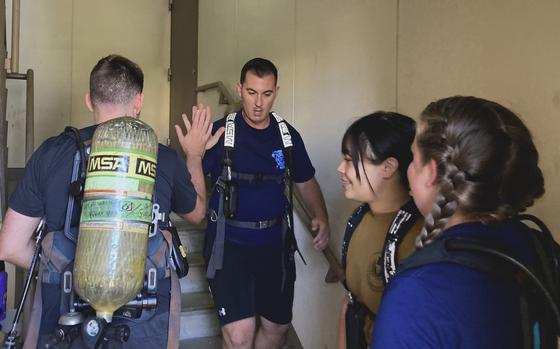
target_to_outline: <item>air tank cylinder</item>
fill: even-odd
[[[74,269],[74,287],[79,296],[87,302],[95,309],[97,316],[111,322],[114,311],[134,298],[143,287],[149,230],[152,219],[152,197],[154,190],[156,171],[158,144],[156,135],[148,125],[137,119],[130,117],[121,117],[100,124],[94,133],[88,163]]]

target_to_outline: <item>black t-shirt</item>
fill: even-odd
[[[61,135],[47,139],[34,153],[27,164],[23,175],[9,201],[9,207],[19,213],[31,217],[46,217],[46,223],[50,231],[62,229],[64,225],[73,165],[73,161],[77,148],[75,140],[68,135],[62,133]],[[174,150],[160,144],[158,151],[157,172],[155,184],[155,193],[156,201],[160,206],[160,212],[184,214],[193,210],[196,203],[196,194],[184,161]],[[83,141],[91,139],[96,128],[96,125],[79,130]],[[74,213],[73,226],[77,225],[78,212]]]

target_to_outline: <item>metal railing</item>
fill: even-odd
[[[202,85],[196,88],[195,92],[204,92],[208,90],[214,89],[218,90],[220,95],[219,98],[219,103],[221,104],[228,105],[227,112],[233,111],[239,107],[239,103],[237,99],[231,94],[222,81],[218,81]]]

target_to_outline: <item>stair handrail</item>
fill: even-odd
[[[210,83],[199,86],[194,90],[197,92],[204,92],[208,90],[215,89],[219,91],[220,95],[219,99],[219,103],[228,105],[231,108],[235,108],[237,101],[236,99],[230,92],[222,81],[216,81],[211,83]]]
[[[327,246],[322,252],[324,256],[329,264],[329,269],[325,277],[325,282],[330,283],[343,282],[345,279],[345,273],[338,259],[328,244]],[[294,192],[294,209],[308,233],[314,238],[317,234],[317,232],[313,231],[311,225],[311,213],[304,203],[303,197],[302,197],[300,192],[296,190]]]

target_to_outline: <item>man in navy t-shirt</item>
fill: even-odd
[[[213,184],[218,182],[210,201],[207,239],[205,257],[209,265],[208,277],[211,290],[217,309],[226,348],[280,348],[283,342],[292,318],[295,275],[293,251],[286,247],[288,225],[287,218],[289,203],[285,192],[287,180],[285,176],[289,168],[290,179],[300,192],[312,214],[312,226],[318,233],[314,240],[315,247],[321,251],[327,246],[329,235],[328,218],[321,190],[314,176],[315,172],[299,133],[276,114],[270,111],[278,91],[276,66],[266,59],[256,58],[247,62],[243,68],[237,90],[242,102],[243,110],[228,116],[229,123],[224,118],[214,124],[214,129],[226,128],[226,134],[204,157],[203,165],[205,173],[209,173]],[[223,182],[228,176],[224,169],[225,145],[230,149],[232,179],[227,184]],[[232,190],[225,189],[231,195],[227,200],[235,205],[233,215],[227,216],[224,188],[229,186]],[[291,139],[289,154],[284,143],[288,134]],[[214,268],[214,259],[220,259],[218,267]],[[220,238],[220,223],[225,232]],[[233,149],[228,145],[227,141],[234,141]],[[218,248],[221,240],[223,248]]]
[[[66,133],[44,141],[27,163],[24,174],[11,198],[0,232],[0,258],[25,269],[29,269],[34,251],[33,231],[43,216],[49,231],[44,240],[42,261],[51,258],[49,263],[56,265],[53,251],[72,244],[69,239],[59,246],[51,232],[63,230],[65,223],[74,156],[78,148],[75,140]],[[174,150],[159,144],[155,186],[155,199],[166,216],[172,211],[193,222],[199,222],[205,217],[206,203],[205,187],[201,160],[207,146],[214,145],[222,131],[217,132],[214,139],[210,139],[210,117],[208,108],[193,108],[193,126],[185,119],[186,126],[190,130],[186,136],[177,132],[186,156],[186,163]],[[79,130],[81,140],[91,140],[97,124],[123,116],[138,117],[143,104],[143,73],[137,65],[126,58],[116,55],[111,55],[101,59],[93,69],[90,76],[90,89],[85,98],[88,109],[93,113],[95,125]],[[178,337],[168,336],[171,281],[169,272],[157,284],[158,306],[156,313],[146,322],[129,322],[130,338],[124,347],[145,348],[166,347],[168,343],[178,346]],[[40,278],[41,291],[36,294],[37,314],[32,314],[32,322],[27,332],[25,348],[35,347],[37,342],[40,348],[53,334],[59,318],[65,310],[61,310],[61,284]],[[158,252],[166,243],[160,234],[156,234],[155,246]],[[77,227],[80,212],[77,207],[73,212],[71,227]],[[41,265],[41,269],[50,270],[51,266]]]

